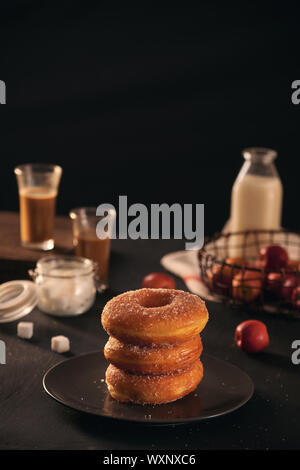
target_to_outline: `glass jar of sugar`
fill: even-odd
[[[62,256],[61,255],[44,257],[37,261],[35,270],[28,271],[34,280],[37,288],[38,301],[37,306],[42,311],[55,316],[74,316],[79,315],[87,311],[94,303],[96,294],[95,279],[95,263],[87,258],[72,256]]]

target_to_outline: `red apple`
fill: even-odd
[[[300,287],[299,285],[293,289],[292,296],[292,301],[294,308],[296,308],[299,312],[300,310]]]
[[[248,261],[241,257],[232,257],[230,258],[226,258],[226,263],[232,265],[239,266],[243,267],[248,265]],[[237,270],[238,270],[238,268],[234,268]]]
[[[210,289],[214,292],[220,295],[227,295],[229,290],[231,287],[231,282],[232,277],[227,269],[226,271],[227,267],[222,265],[214,265],[211,270],[207,271],[208,283]]]
[[[257,298],[261,292],[262,284],[262,274],[257,271],[247,270],[247,268],[244,272],[240,271],[234,278],[232,282],[232,293],[234,298],[241,301],[250,302]]]
[[[268,332],[266,326],[263,322],[256,320],[249,320],[245,321],[238,325],[235,331],[235,339],[237,346],[246,352],[251,353],[257,353],[263,351],[269,344],[269,337]]]
[[[280,273],[269,273],[267,277],[267,285],[270,291],[278,297],[286,301],[290,301],[291,299],[292,293],[297,284],[297,280],[296,276],[292,274]]]
[[[290,270],[295,271],[299,271],[300,269],[300,264],[299,260],[289,260],[287,265],[287,269]]]
[[[259,255],[259,258],[262,263],[262,268],[269,270],[278,270],[286,267],[288,262],[288,255],[286,250],[282,247],[278,245],[272,245],[265,247],[261,248]]]
[[[264,261],[258,258],[255,262],[254,265],[254,267],[261,269],[265,268],[264,267]]]
[[[144,277],[144,278],[142,282],[142,287],[145,288],[161,288],[174,289],[176,288],[176,284],[174,279],[170,275],[163,273],[151,273]]]
[[[271,272],[272,273],[268,273],[266,282],[267,286],[271,292],[275,295],[279,297],[281,297],[281,292],[283,281],[283,277],[281,273]]]
[[[299,285],[293,289],[292,296],[292,301],[300,300],[300,285]]]
[[[234,258],[227,258],[225,261],[226,264],[214,265],[212,269],[207,273],[209,286],[211,290],[219,294],[223,295],[227,295],[229,290],[231,287],[234,276],[240,272],[240,269],[236,267],[233,267],[233,265],[238,266],[244,266],[248,263],[245,259],[236,257]]]
[[[281,290],[281,295],[284,300],[289,301],[291,300],[294,288],[297,286],[297,279],[295,275],[291,274],[287,275],[286,275],[283,282]]]

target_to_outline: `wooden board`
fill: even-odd
[[[71,221],[68,217],[62,216],[57,216],[55,222],[55,248],[50,252],[45,252],[37,250],[29,250],[22,247],[20,242],[19,221],[19,214],[15,212],[0,212],[0,258],[5,259],[30,261],[34,261],[38,259],[46,253],[57,254],[66,254],[72,252],[72,228]]]

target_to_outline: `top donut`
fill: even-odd
[[[102,313],[102,324],[104,329],[112,336],[122,341],[134,344],[149,345],[165,345],[181,343],[188,340],[201,332],[204,328],[208,320],[208,313],[204,301],[197,296],[180,290],[168,289],[144,289],[129,291],[115,297],[106,304]]]

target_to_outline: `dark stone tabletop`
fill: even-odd
[[[107,419],[86,415],[57,403],[47,395],[42,386],[42,377],[49,367],[63,360],[64,356],[50,351],[51,336],[60,334],[68,336],[71,341],[71,352],[64,355],[68,357],[103,348],[107,337],[100,324],[100,313],[106,301],[124,291],[140,287],[143,276],[150,272],[161,270],[159,262],[163,254],[183,248],[183,243],[178,241],[114,241],[111,261],[110,288],[105,294],[98,296],[95,304],[90,311],[80,317],[66,318],[52,317],[35,310],[25,319],[35,322],[35,332],[32,340],[22,340],[16,336],[16,322],[0,325],[0,339],[5,341],[7,348],[7,364],[0,366],[0,449],[7,449],[187,449],[284,449],[299,448],[299,442],[300,382],[299,377],[300,367],[291,363],[291,342],[300,338],[300,321],[258,312],[254,317],[262,319],[268,326],[271,342],[267,352],[251,356],[246,354],[232,344],[236,324],[252,316],[241,310],[232,310],[224,305],[208,302],[210,320],[203,334],[204,349],[210,354],[235,364],[249,374],[255,385],[255,394],[245,406],[229,415],[190,425],[163,427],[122,423]],[[24,278],[32,261],[1,260],[1,281]],[[184,284],[178,279],[178,287],[185,289]]]

